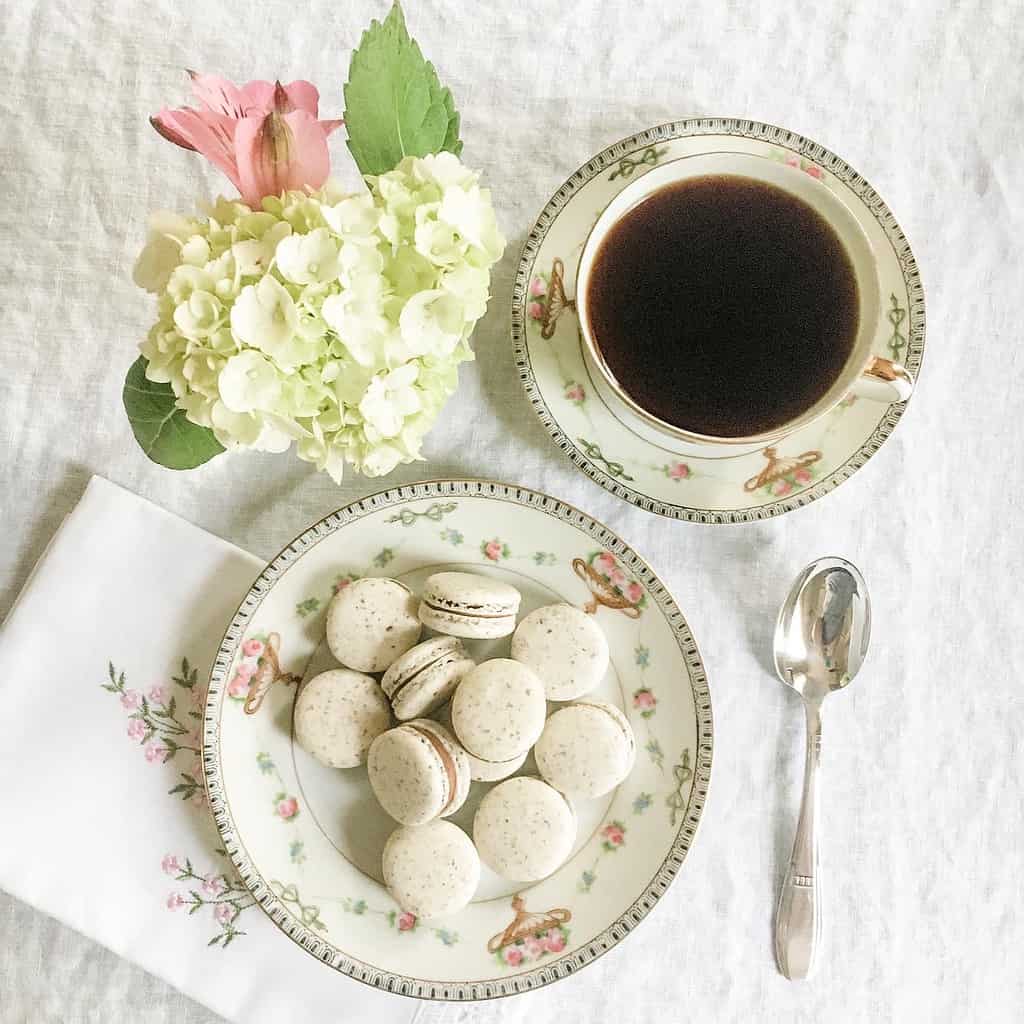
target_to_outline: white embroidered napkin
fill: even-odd
[[[0,751],[0,786],[5,794],[3,837],[0,841],[0,887],[146,968],[230,1020],[247,1022],[338,1021],[410,1022],[417,1014],[417,1003],[378,992],[326,969],[283,935],[252,901],[224,855],[204,804],[198,738],[207,673],[226,624],[261,565],[256,558],[100,478],[95,478],[53,539],[0,630],[0,703],[5,724]]]

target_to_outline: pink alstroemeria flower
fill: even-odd
[[[298,80],[287,85],[253,80],[240,88],[222,77],[189,71],[199,108],[163,109],[150,120],[156,130],[173,144],[202,153],[232,181],[248,205],[258,209],[262,198],[289,189],[320,188],[330,171],[327,136],[344,122],[318,119],[319,92],[310,82]]]

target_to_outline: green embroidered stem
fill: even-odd
[[[638,157],[626,156],[620,158],[617,169],[610,174],[608,180],[613,181],[620,177],[629,178],[640,167],[645,165],[652,166],[656,165],[658,161],[667,151],[667,147],[648,146]]]
[[[587,457],[603,464],[608,474],[614,478],[619,478],[628,482],[633,482],[634,478],[626,473],[623,464],[609,459],[604,455],[599,445],[584,438],[580,437],[578,441]]]
[[[903,349],[907,343],[907,338],[900,330],[908,310],[900,306],[895,294],[891,293],[890,297],[891,307],[887,312],[887,317],[893,329],[887,344],[888,349],[892,352],[894,360],[899,361]]]
[[[198,758],[202,751],[196,744],[198,726],[181,720],[187,716],[197,722],[203,717],[195,708],[187,710],[178,706],[177,696],[187,697],[192,701],[199,692],[195,689],[199,672],[183,658],[180,676],[172,676],[172,686],[161,688],[164,693],[147,696],[138,691],[127,687],[125,673],[114,669],[113,663],[108,663],[108,681],[99,685],[106,691],[121,696],[123,708],[130,709],[128,720],[130,724],[129,737],[145,749],[148,760],[158,759],[165,764],[174,760],[179,753],[185,752]],[[188,799],[203,793],[202,782],[191,773],[180,772],[182,781],[169,790],[169,794]],[[179,687],[186,692],[175,696],[173,686]],[[193,742],[179,743],[179,737],[185,737]]]

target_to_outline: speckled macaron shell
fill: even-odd
[[[384,881],[390,893],[401,909],[423,919],[447,916],[460,910],[471,901],[478,885],[480,874],[480,861],[474,844],[462,829],[447,821],[439,820],[417,827],[401,827],[391,834],[384,847],[382,864]]]
[[[508,761],[528,752],[544,730],[546,707],[543,684],[531,669],[511,659],[492,659],[477,666],[462,679],[452,700],[452,723],[456,736],[468,752],[478,758],[493,762]]]
[[[492,639],[510,635],[515,628],[521,596],[514,587],[488,577],[462,572],[441,572],[430,576],[424,583],[419,611],[419,616],[423,624],[441,633],[465,638]]]
[[[597,701],[579,701],[578,703],[601,709],[611,716],[618,724],[621,729],[627,745],[627,775],[631,772],[635,764],[637,751],[635,734],[625,713],[616,706],[609,703]]]
[[[515,773],[524,764],[529,754],[529,750],[511,759],[503,761],[490,761],[479,758],[465,750],[470,768],[470,777],[472,781],[487,782],[496,782],[507,778]],[[452,705],[450,701],[443,708],[438,717],[443,724],[451,729],[451,711]]]
[[[451,734],[437,723],[427,720],[419,720],[401,725],[382,734],[371,745],[367,761],[369,783],[380,804],[389,815],[404,825],[421,825],[438,817],[454,813],[464,801],[470,786],[469,765],[464,752]]]
[[[391,665],[382,679],[382,688],[391,701],[394,714],[399,721],[406,721],[430,714],[450,698],[459,682],[475,665],[458,637],[440,636],[425,641],[410,649]]]
[[[417,615],[418,601],[409,589],[397,581],[386,578],[364,578],[353,582],[333,596],[328,609],[326,627],[326,641],[331,652],[343,665],[361,672],[382,672],[418,641],[423,629]]]
[[[580,702],[558,710],[549,718],[534,751],[539,772],[546,781],[562,792],[583,797],[598,797],[610,791],[627,777],[635,762],[636,750],[635,739],[628,721],[618,708],[601,702]]]
[[[609,650],[606,637],[594,618],[577,607],[562,603],[538,608],[525,617],[516,628],[511,645],[511,656],[531,668],[543,679],[547,700],[558,701],[573,700],[590,692],[600,684],[608,668]]]
[[[347,669],[335,669],[321,673],[307,681],[299,691],[294,707],[294,734],[300,746],[321,762],[331,767],[344,768],[355,767],[365,762],[371,745],[376,738],[390,728],[392,723],[390,706],[379,684],[372,677]]]
[[[535,881],[547,877],[562,865],[571,851],[577,832],[577,817],[565,796],[547,783],[535,777],[523,776],[500,783],[484,796],[474,818],[473,837],[481,861],[502,877],[517,881]]]

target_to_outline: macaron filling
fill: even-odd
[[[441,809],[441,815],[450,808],[455,798],[457,785],[457,769],[452,755],[444,741],[431,730],[414,724],[407,723],[404,727],[412,730],[428,741],[437,755],[447,778],[447,799]]]
[[[514,612],[510,609],[503,611],[488,610],[483,606],[477,606],[451,602],[447,603],[442,600],[430,598],[425,598],[422,603],[430,610],[447,614],[473,616],[473,618],[498,619],[506,618]]]

